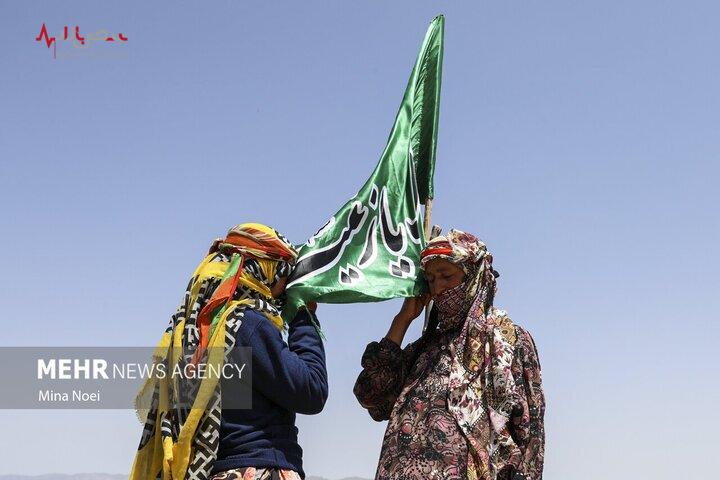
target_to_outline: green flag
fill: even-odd
[[[419,278],[419,255],[425,243],[421,202],[433,197],[433,182],[441,81],[444,27],[444,16],[437,16],[429,27],[411,75],[385,149],[373,173],[357,194],[350,200],[300,248],[296,267],[288,280],[287,289],[288,300],[282,316],[291,321],[300,306],[311,300],[326,303],[374,302],[394,298],[420,295],[423,288]]]

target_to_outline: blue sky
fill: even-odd
[[[0,8],[0,206],[4,226],[0,241],[1,345],[154,345],[181,297],[188,278],[212,240],[237,223],[261,220],[300,244],[367,179],[381,153],[427,24],[438,12],[446,14],[446,42],[433,222],[474,232],[486,242],[501,273],[497,303],[533,333],[540,352],[547,399],[547,479],[699,478],[718,466],[717,360],[719,292],[720,60],[719,6],[712,1],[546,2],[251,2],[1,2]],[[384,428],[360,409],[351,392],[365,344],[382,337],[399,305],[398,300],[379,304],[321,305],[318,312],[325,331],[331,394],[323,414],[298,420],[308,473],[330,477],[373,475]],[[96,471],[127,473],[142,429],[130,411],[0,411],[0,474]],[[52,51],[35,40],[43,23],[59,37],[64,26],[125,33],[128,43],[98,46],[94,56],[53,59]]]

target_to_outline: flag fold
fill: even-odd
[[[407,85],[405,93],[385,148],[373,173],[355,196],[342,206],[300,249],[296,266],[287,283],[287,302],[282,315],[288,322],[306,302],[337,303],[371,302],[419,295],[423,290],[423,283],[419,281],[420,266],[419,255],[425,244],[421,204],[434,196],[433,181],[437,136],[443,53],[444,17],[439,15],[430,24]]]

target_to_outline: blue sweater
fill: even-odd
[[[296,414],[317,414],[322,410],[328,395],[328,385],[323,344],[306,311],[302,310],[290,324],[287,344],[276,327],[265,317],[256,311],[248,309],[238,330],[236,346],[252,348],[252,409],[222,411],[218,457],[213,468],[213,473],[241,467],[257,467],[291,469],[305,476],[302,466],[302,450],[297,441]],[[230,379],[222,383],[223,396],[232,395],[234,391],[240,392],[239,381]]]

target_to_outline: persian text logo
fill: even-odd
[[[63,33],[60,39],[65,43],[69,40],[74,49],[64,52],[61,50],[58,55],[58,38],[54,35],[49,34],[45,23],[43,22],[39,33],[35,39],[36,42],[45,42],[48,49],[53,48],[53,58],[75,56],[91,56],[90,49],[91,45],[100,45],[96,42],[102,42],[103,45],[123,45],[128,41],[128,37],[122,33],[117,33],[117,38],[109,31],[102,29],[90,34],[82,34],[78,25],[74,26],[74,36],[67,25],[64,26]],[[108,50],[94,53],[109,54]],[[117,53],[125,53],[123,52],[114,52]]]

